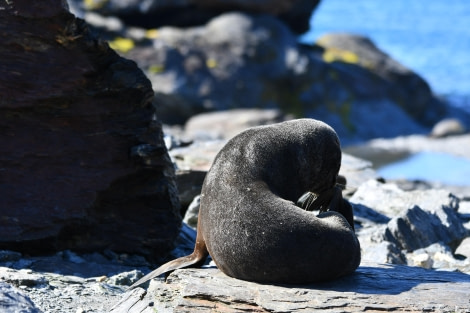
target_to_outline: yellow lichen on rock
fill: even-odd
[[[148,69],[149,73],[153,74],[157,74],[162,73],[165,69],[164,65],[162,64],[152,64]]]
[[[217,67],[217,62],[216,60],[212,58],[208,58],[206,61],[206,66],[209,68],[213,68]]]
[[[126,53],[131,50],[135,47],[135,45],[134,41],[128,38],[127,38],[118,37],[113,40],[109,42],[109,46],[114,50],[116,50],[123,53]]]
[[[108,0],[84,0],[83,2],[86,9],[92,10],[97,9],[104,7]]]
[[[329,63],[337,61],[346,63],[355,64],[359,63],[359,56],[355,53],[350,51],[337,49],[338,48],[327,48],[323,53],[322,57],[325,62]]]
[[[157,29],[150,29],[145,32],[145,37],[149,39],[156,39],[159,35],[159,33]]]

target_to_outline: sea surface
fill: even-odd
[[[322,0],[319,6],[312,16],[310,31],[300,37],[301,42],[312,43],[326,33],[345,32],[367,36],[383,51],[399,62],[417,73],[427,81],[436,95],[444,97],[449,103],[470,112],[470,0],[395,0],[391,1],[367,0],[344,1],[340,0]],[[434,181],[454,185],[470,185],[470,160],[445,154],[424,152],[378,169],[378,173],[385,178],[401,178]]]
[[[433,152],[420,152],[400,161],[387,165],[377,169],[377,173],[382,177],[389,179],[403,179],[436,182],[444,184],[460,186],[470,186],[470,160],[465,158],[443,153]]]
[[[312,43],[325,33],[340,32],[354,33],[369,37],[379,48],[404,65],[416,72],[429,83],[435,94],[446,97],[449,102],[470,112],[470,0],[395,0],[391,1],[367,0],[344,1],[340,0],[322,0],[312,16],[311,23],[311,30],[302,36],[300,40],[307,43]]]

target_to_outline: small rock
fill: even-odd
[[[129,286],[131,285],[139,279],[145,275],[139,270],[132,270],[134,271],[120,273],[116,275],[112,276],[108,279],[108,283],[114,285],[122,285]]]
[[[103,275],[104,276],[97,277],[96,280],[98,282],[103,282],[109,278],[107,276]]]
[[[457,135],[464,134],[466,131],[465,127],[462,122],[458,119],[454,118],[447,118],[435,124],[431,131],[430,136],[433,137],[438,138],[445,137],[453,135]]]
[[[433,267],[433,261],[429,255],[425,253],[420,253],[422,254],[412,254],[409,259],[408,262],[409,265],[414,266],[418,266],[423,268],[430,269]]]

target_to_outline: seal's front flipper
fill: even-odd
[[[312,211],[312,205],[318,197],[319,196],[311,192],[306,192],[297,200],[296,205],[301,208],[307,211]]]
[[[325,191],[320,194],[316,194],[312,192],[307,192],[302,195],[296,203],[297,206],[307,211],[321,210],[319,212],[326,212],[329,204],[331,200],[334,195],[334,188]]]

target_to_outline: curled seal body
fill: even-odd
[[[360,244],[355,234],[352,208],[348,201],[342,198],[341,190],[335,186],[341,163],[341,152],[339,140],[334,130],[325,123],[312,119],[299,119],[271,125],[251,128],[231,139],[220,151],[206,177],[202,187],[195,248],[192,254],[166,263],[134,284],[131,288],[163,273],[179,268],[202,265],[209,253],[221,271],[230,276],[244,280],[267,283],[305,283],[329,280],[354,272],[360,262]],[[318,215],[295,204],[306,192],[316,195],[312,204],[321,210]]]

